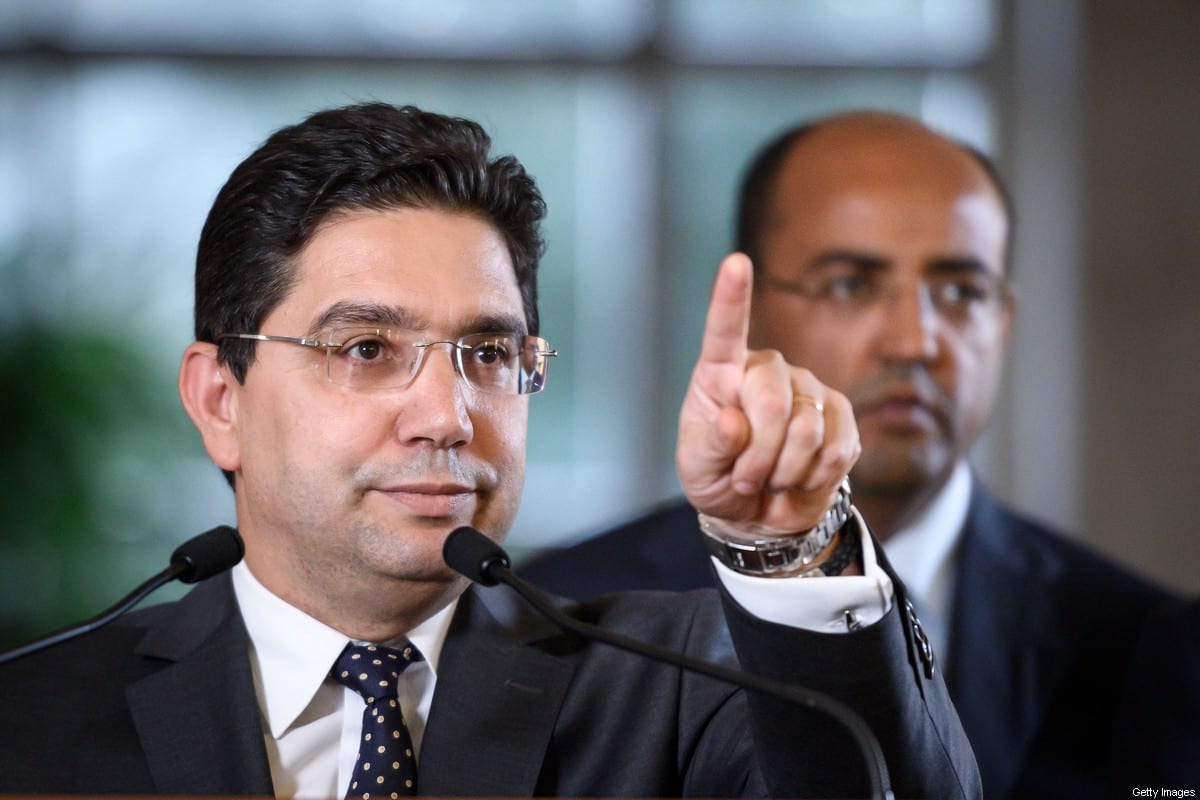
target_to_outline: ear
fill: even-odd
[[[217,363],[217,346],[211,343],[194,342],[185,350],[180,369],[178,387],[184,408],[199,431],[210,458],[223,470],[234,471],[240,466],[240,452],[237,422],[237,397],[239,385],[229,369]]]
[[[1017,297],[1015,288],[1010,286],[1008,291],[1004,293],[1001,311],[1002,341],[1007,345],[1010,339],[1016,312]]]

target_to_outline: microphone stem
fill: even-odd
[[[893,797],[888,783],[886,762],[881,747],[867,723],[849,706],[834,698],[817,692],[701,660],[574,619],[549,602],[541,593],[517,575],[501,561],[492,561],[484,570],[497,581],[505,583],[537,610],[565,629],[620,649],[706,675],[721,681],[767,694],[823,713],[839,722],[850,732],[866,763],[872,798],[889,799]]]
[[[175,579],[190,568],[186,563],[174,563],[146,581],[108,609],[89,619],[69,626],[7,651],[0,653],[0,664],[6,663],[38,650],[64,642],[102,626],[123,614],[157,589]]]

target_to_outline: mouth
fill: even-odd
[[[934,431],[940,426],[941,414],[937,405],[930,402],[916,391],[904,389],[885,392],[856,407],[856,413],[861,423],[872,422],[890,432]]]
[[[402,505],[415,515],[430,518],[448,518],[462,516],[464,511],[470,511],[475,499],[476,490],[463,484],[438,482],[417,482],[376,488],[375,491]]]

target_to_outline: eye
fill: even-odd
[[[501,365],[507,363],[511,357],[511,349],[509,343],[502,338],[493,338],[475,345],[471,349],[472,358],[477,362],[484,365]]]
[[[365,341],[357,343],[351,348],[350,353],[354,356],[364,360],[373,360],[379,357],[382,352],[382,347],[378,341]]]
[[[982,280],[960,279],[935,283],[931,288],[931,294],[936,303],[947,306],[965,307],[986,304],[991,295],[990,287]]]
[[[876,282],[867,275],[859,273],[837,275],[830,276],[821,284],[820,295],[836,301],[859,301],[868,299],[876,293]]]
[[[387,358],[389,350],[389,343],[381,336],[370,334],[357,334],[344,341],[337,354],[341,357],[357,361],[375,361]]]

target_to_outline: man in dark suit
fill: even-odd
[[[1013,226],[1010,200],[993,167],[983,156],[905,117],[859,111],[790,130],[766,146],[749,167],[740,194],[736,247],[750,255],[756,268],[750,345],[775,349],[851,399],[864,450],[852,473],[856,500],[916,602],[980,765],[986,795],[992,798],[1087,797],[1100,795],[1114,706],[1139,621],[1165,597],[1160,590],[997,503],[970,472],[966,457],[991,414],[1015,307],[1007,276]],[[696,511],[681,500],[617,529],[522,565],[525,578],[582,599],[622,588],[688,589],[712,584],[710,557],[696,537]]]
[[[522,486],[528,396],[544,387],[552,348],[537,335],[536,278],[543,202],[532,180],[513,157],[491,158],[487,134],[469,121],[379,103],[326,111],[276,133],[235,170],[215,200],[200,239],[196,272],[196,340],[185,352],[178,382],[184,407],[234,490],[246,560],[183,598],[0,668],[0,792],[395,797],[404,795],[741,796],[857,796],[867,791],[862,760],[846,730],[804,706],[791,706],[558,632],[499,588],[477,589],[442,563],[442,546],[451,530],[468,524],[501,541],[512,523]],[[680,479],[715,543],[763,563],[729,560],[717,592],[623,596],[571,610],[592,621],[678,651],[828,692],[864,717],[881,742],[899,796],[979,797],[976,766],[903,587],[882,564],[843,481],[859,450],[848,400],[774,354],[747,349],[752,275],[745,256],[732,255],[718,271],[701,351],[680,420]]]

